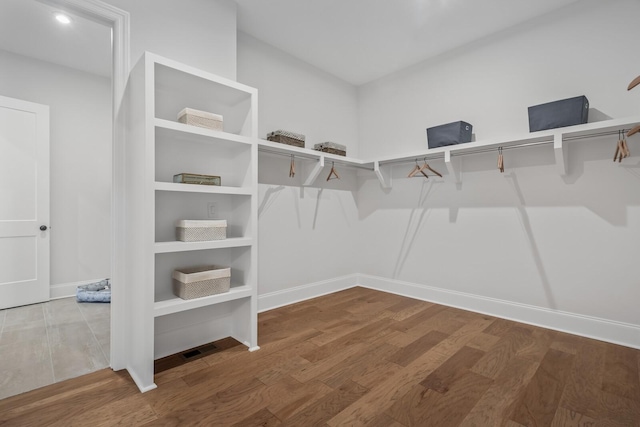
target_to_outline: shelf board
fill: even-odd
[[[253,194],[253,189],[249,187],[238,187],[216,186],[192,184],[185,184],[166,182],[161,182],[155,181],[155,190],[158,191],[183,192],[217,194],[243,195],[250,196]]]
[[[322,152],[306,148],[302,148],[264,140],[258,140],[258,147],[259,151],[276,153],[286,155],[292,155],[310,159],[317,160],[321,158],[326,158],[324,160],[335,161],[336,163],[359,166],[370,166],[373,170],[373,161],[366,161],[350,157],[336,155]]]
[[[292,155],[317,161],[317,163],[305,179],[303,186],[312,185],[321,171],[330,162],[370,169],[376,174],[383,188],[391,189],[391,172],[390,168],[392,164],[425,159],[444,158],[447,169],[454,178],[456,183],[461,182],[460,167],[460,160],[457,156],[474,153],[482,150],[528,144],[545,143],[553,144],[558,170],[561,175],[565,175],[568,171],[567,149],[565,144],[577,139],[596,137],[614,133],[620,130],[632,128],[640,123],[640,117],[636,116],[631,118],[614,119],[561,128],[553,129],[507,137],[476,141],[468,143],[423,150],[412,153],[375,159],[364,160],[334,155],[313,150],[286,145],[264,140],[258,140],[258,151],[284,155]]]
[[[170,293],[159,296],[154,304],[154,317],[162,316],[212,305],[249,297],[253,296],[253,287],[245,285],[232,285],[228,292],[189,300],[184,300]]]
[[[154,124],[158,133],[167,133],[171,138],[179,140],[185,140],[206,143],[210,143],[229,144],[233,145],[238,144],[245,144],[249,146],[255,144],[255,139],[248,137],[231,133],[220,131],[189,125],[174,121],[158,118],[154,118]]]
[[[317,151],[285,144],[272,142],[270,141],[259,139],[258,142],[258,147],[259,151],[273,152],[273,153],[298,155],[298,156],[316,160],[320,158],[322,153]]]
[[[470,153],[479,149],[506,147],[514,145],[542,142],[552,143],[557,139],[559,134],[563,139],[580,138],[586,138],[590,136],[597,136],[602,133],[610,132],[614,132],[621,129],[632,127],[640,122],[640,117],[629,117],[631,118],[615,119],[602,121],[567,127],[547,130],[520,135],[493,139],[476,141],[458,145],[454,145],[432,149],[427,149],[409,154],[402,155],[377,159],[380,165],[416,159],[442,157],[448,152],[452,155],[461,155],[466,153]]]
[[[237,82],[178,62],[152,53],[144,53],[148,59],[154,63],[163,66],[156,70],[156,80],[161,82],[170,81],[175,88],[195,86],[200,90],[204,89],[211,98],[220,100],[226,104],[230,105],[234,105],[248,98],[257,94],[257,89],[245,85]]]
[[[303,182],[303,186],[309,186],[313,184],[323,169],[331,163],[355,167],[363,169],[369,169],[373,171],[375,162],[331,154],[309,149],[292,146],[286,144],[276,143],[264,140],[258,140],[258,150],[262,152],[283,155],[293,155],[302,158],[308,159],[317,162],[310,170]]]
[[[171,241],[165,242],[156,242],[154,246],[155,253],[169,253],[214,249],[242,247],[253,246],[253,238],[226,238],[228,239],[210,241],[194,242]]]

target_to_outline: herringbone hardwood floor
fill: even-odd
[[[126,373],[105,370],[0,401],[0,424],[22,426],[104,426],[108,425],[213,426],[461,426],[640,426],[640,351],[483,315],[362,288],[355,288],[260,314],[259,318],[260,351],[253,353],[227,339],[222,341],[223,350],[172,368],[158,364],[157,389],[141,395]]]

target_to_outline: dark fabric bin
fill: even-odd
[[[429,128],[426,129],[427,134],[428,146],[430,149],[445,146],[471,142],[473,125],[463,121],[459,121]]]
[[[584,96],[578,96],[578,97],[561,100],[534,106],[528,107],[529,124],[530,132],[552,129],[587,123],[588,119],[589,105],[588,99]]]

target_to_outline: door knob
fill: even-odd
[[[41,231],[45,231],[47,230],[47,226],[45,225],[41,225],[40,228]]]

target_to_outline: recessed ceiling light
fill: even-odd
[[[71,23],[71,21],[70,17],[62,13],[55,13],[54,16],[56,20],[57,21],[62,24],[64,24],[66,25]]]

